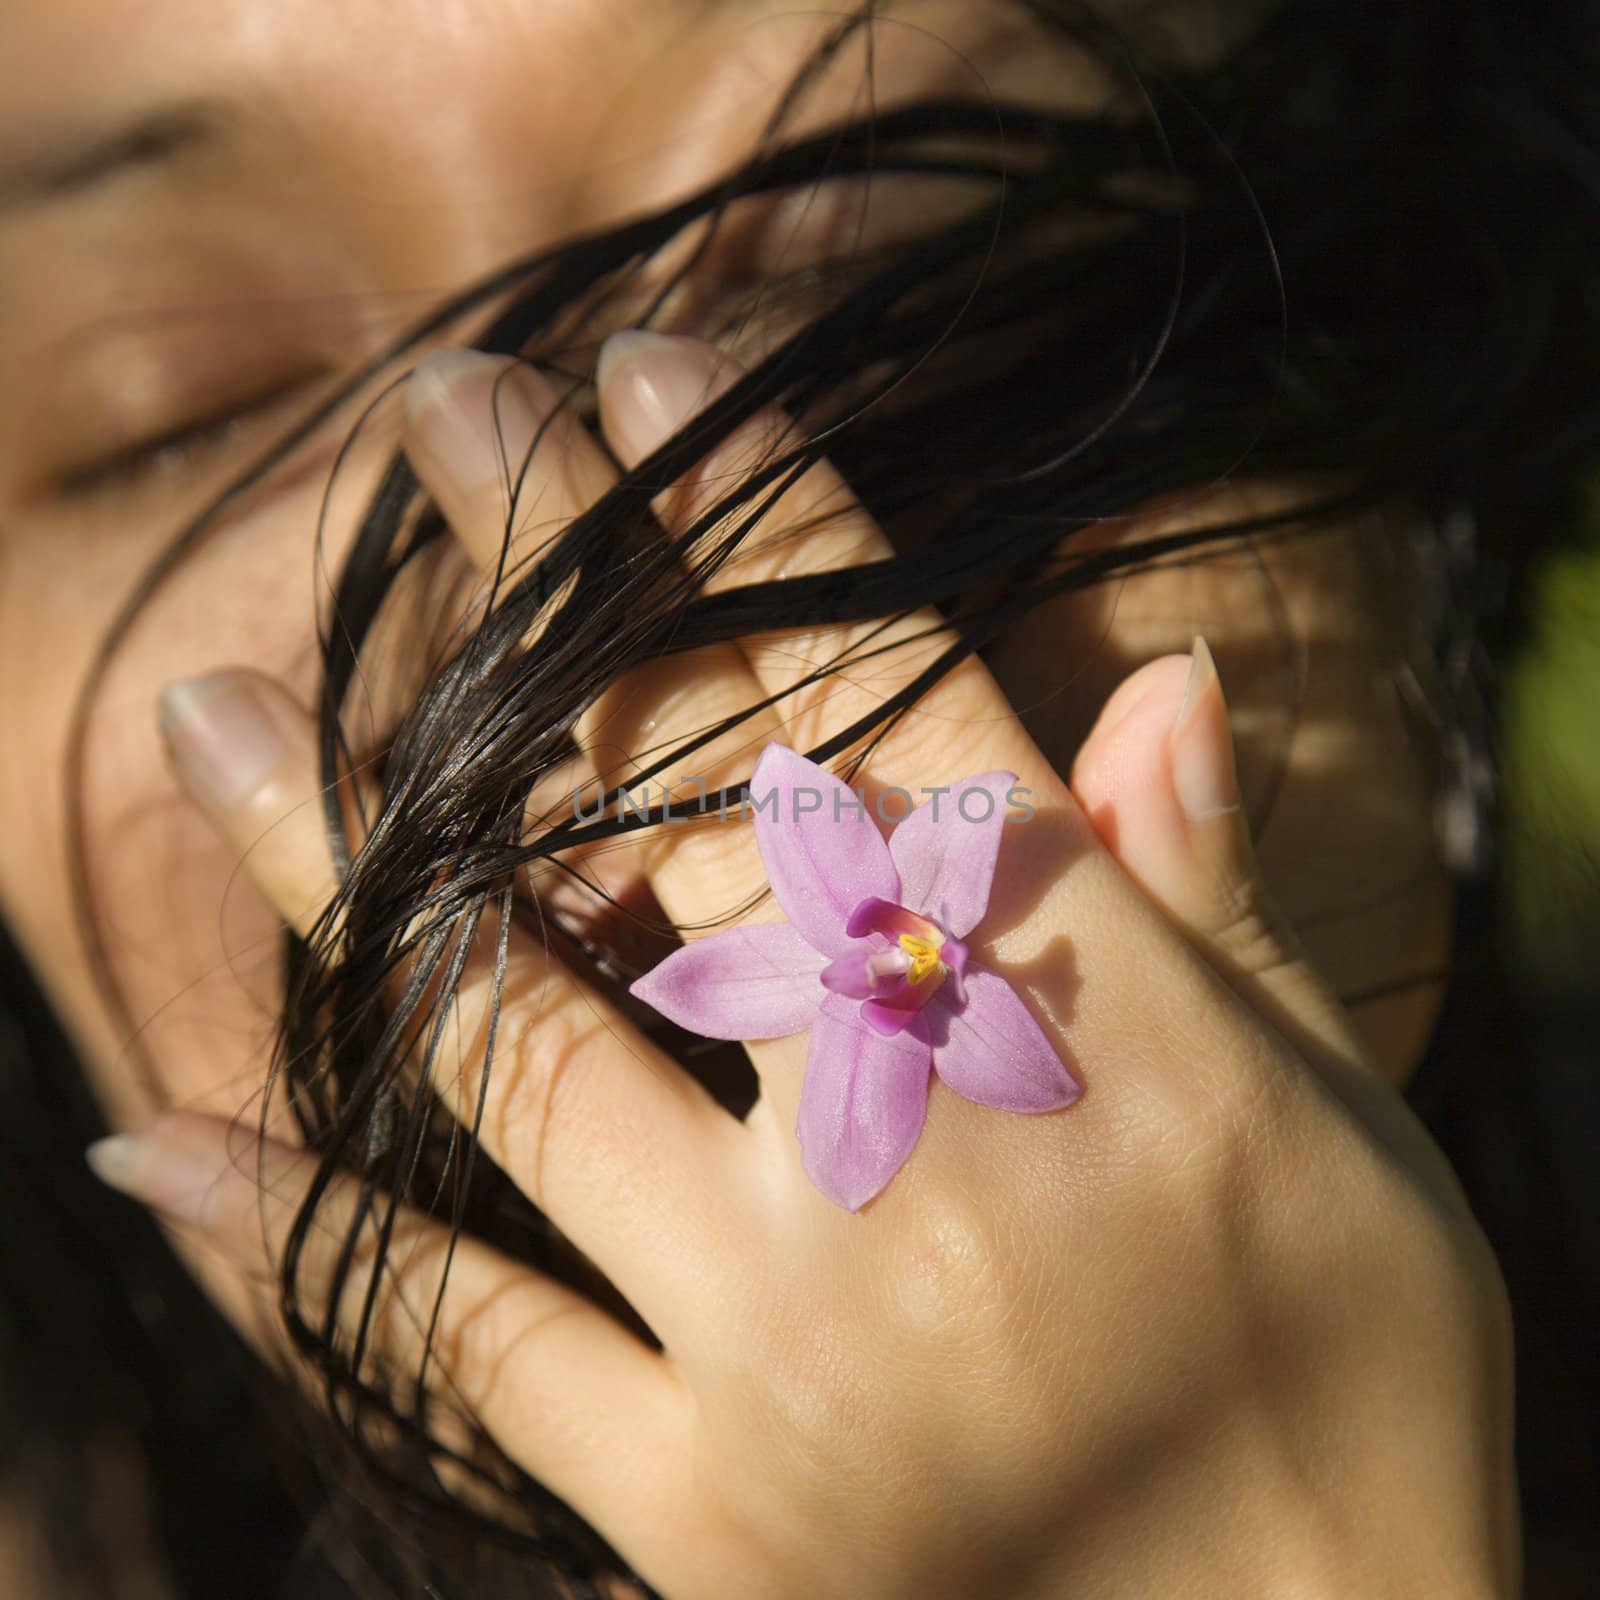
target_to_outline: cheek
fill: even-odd
[[[114,542],[52,520],[7,527],[6,581],[0,599],[0,705],[6,706],[0,781],[0,912],[30,958],[114,1122],[138,1122],[160,1101],[229,1113],[249,1104],[261,1084],[276,1011],[279,920],[237,874],[238,864],[181,796],[165,765],[156,723],[156,699],[166,681],[240,664],[281,678],[304,700],[316,682],[314,540],[321,482],[308,478],[245,513],[187,557],[147,603],[116,654],[93,702],[81,779],[88,906],[122,1004],[105,1003],[76,921],[67,810],[69,728],[80,687],[123,599],[180,521],[151,514],[119,525]],[[330,533],[323,549],[328,571],[343,559],[343,540]],[[375,478],[360,462],[351,471],[352,498]]]

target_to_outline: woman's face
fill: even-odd
[[[139,575],[180,526],[329,382],[452,291],[517,254],[661,205],[730,167],[750,148],[790,72],[838,19],[761,0],[515,0],[467,5],[348,1],[334,10],[282,0],[10,0],[0,24],[0,672],[6,758],[0,772],[0,912],[31,958],[117,1123],[138,1122],[150,1108],[117,1025],[97,994],[74,922],[65,823],[68,715],[96,648]],[[1245,791],[1258,800],[1283,778],[1261,851],[1286,907],[1338,989],[1352,992],[1439,967],[1446,953],[1447,887],[1431,852],[1426,793],[1384,683],[1389,646],[1355,529],[1298,551],[1148,577],[1034,616],[996,657],[995,669],[1032,731],[1063,768],[1114,677],[1205,632],[1236,710]],[[342,415],[187,558],[141,614],[97,697],[83,774],[88,878],[109,959],[168,1100],[231,1113],[259,1087],[272,1026],[276,919],[233,878],[237,864],[181,801],[163,762],[154,705],[163,683],[229,663],[256,666],[310,697],[316,678],[314,611],[395,437],[382,412],[337,480],[319,568],[313,541],[333,454],[350,424]],[[992,89],[1022,98],[1092,96],[1094,77],[990,5],[907,0],[875,33],[875,101]],[[1404,1076],[1426,1035],[1432,990],[1359,1011],[1390,1076]],[[797,113],[800,129],[866,110],[859,40]],[[1272,583],[1306,655],[1305,714],[1290,734]],[[684,304],[682,327],[715,310],[726,262]]]

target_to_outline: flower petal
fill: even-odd
[[[877,933],[891,940],[897,940],[903,935],[938,942],[944,931],[923,917],[890,900],[874,896],[865,899],[853,909],[846,923],[846,935],[853,939]]]
[[[874,990],[873,978],[869,963],[876,951],[864,941],[859,941],[846,948],[845,952],[828,963],[820,973],[820,981],[825,990],[858,1000],[869,998]]]
[[[945,940],[940,952],[940,960],[946,969],[945,982],[950,988],[950,996],[957,1007],[966,1006],[968,998],[965,987],[965,974],[969,958],[969,952],[966,943],[956,939]]]
[[[630,986],[629,992],[674,1022],[706,1037],[731,1040],[758,1040],[789,1036],[812,1025],[824,992],[818,979],[825,959],[788,923],[742,926],[702,938],[675,952]]]
[[[837,1204],[854,1212],[877,1194],[901,1167],[919,1138],[925,1118],[932,1054],[919,1020],[889,1039],[872,1032],[861,1020],[855,1003],[831,993],[824,998],[812,1034],[796,1126],[805,1171],[819,1190]]]
[[[905,975],[911,967],[911,957],[904,951],[883,941],[855,940],[843,952],[821,970],[820,981],[825,989],[855,999],[866,999],[878,993],[893,992],[905,986]]]
[[[967,1003],[960,1008],[944,993],[937,996],[922,1015],[932,1043],[935,1070],[943,1081],[965,1098],[987,1106],[1021,1112],[1057,1110],[1078,1100],[1083,1086],[1066,1070],[1053,1045],[1013,989],[998,975],[969,960],[964,973]]]
[[[779,904],[797,930],[818,950],[830,956],[840,953],[846,944],[845,925],[856,905],[869,896],[898,899],[899,881],[887,844],[855,795],[840,779],[786,747],[773,742],[764,751],[749,786],[757,843],[767,875]]]
[[[877,1034],[884,1037],[892,1037],[904,1031],[914,1020],[922,1007],[917,1005],[904,1006],[870,998],[860,1004],[858,1015]]]
[[[1014,774],[998,771],[970,777],[952,786],[950,791],[915,809],[893,830],[888,846],[901,882],[900,904],[935,921],[950,935],[962,939],[978,924],[986,910],[1007,810],[1007,796],[1017,780]],[[963,809],[978,820],[968,821]]]

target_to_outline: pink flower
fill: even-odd
[[[850,788],[817,764],[774,742],[764,751],[750,785],[758,847],[778,904],[790,920],[727,930],[686,945],[632,985],[631,992],[669,1018],[703,1036],[733,1040],[772,1039],[812,1030],[796,1130],[806,1172],[825,1195],[853,1212],[879,1192],[910,1155],[924,1123],[932,1073],[972,1102],[1018,1112],[1044,1112],[1071,1104],[1082,1092],[1029,1012],[1004,978],[970,960],[964,942],[986,911],[1014,775],[996,771],[963,780],[899,821],[887,844]]]

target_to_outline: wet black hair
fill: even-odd
[[[491,594],[375,749],[363,743],[366,652],[408,576],[448,533],[403,459],[394,460],[365,514],[322,617],[321,751],[340,892],[310,940],[287,940],[283,1028],[261,1114],[286,1103],[322,1166],[282,1261],[283,1318],[340,1429],[319,1443],[358,1473],[349,1544],[386,1547],[366,1570],[372,1593],[587,1594],[624,1566],[601,1538],[455,1410],[448,1388],[390,1368],[371,1344],[372,1297],[353,1336],[334,1333],[333,1305],[362,1291],[352,1268],[357,1230],[383,1239],[406,1203],[584,1288],[631,1316],[434,1098],[427,1069],[473,937],[525,923],[605,982],[627,974],[626,931],[596,938],[542,908],[528,877],[640,826],[609,795],[604,815],[527,824],[529,791],[571,754],[577,719],[608,687],[641,665],[751,633],[898,617],[932,603],[949,617],[956,642],[904,690],[809,753],[850,765],[937,679],[1049,597],[1248,539],[1311,538],[1372,510],[1402,505],[1422,538],[1423,701],[1446,761],[1441,784],[1477,818],[1491,809],[1493,652],[1514,617],[1518,575],[1599,455],[1600,113],[1589,8],[1572,0],[1284,3],[1197,66],[1163,32],[1184,6],[1120,16],[1069,0],[1010,0],[1048,40],[1099,63],[1109,93],[1092,112],[1007,102],[997,91],[897,106],[797,139],[785,131],[811,85],[872,35],[874,6],[854,9],[798,75],[749,160],[682,203],[512,264],[413,327],[179,536],[131,599],[84,691],[72,742],[79,761],[97,684],[128,623],[177,563],[347,398],[441,335],[541,364],[585,413],[594,346],[621,313],[644,323],[774,196],[912,179],[978,198],[906,238],[751,285],[711,336],[732,340],[759,304],[782,306],[784,335],[741,381],[528,560],[496,574]],[[708,590],[777,491],[826,454],[889,533],[898,555],[849,571]],[[774,402],[801,427],[669,548],[651,533],[649,499],[758,408]],[[1092,549],[1082,536],[1163,496],[1246,479],[1296,486],[1287,509]],[[360,1173],[366,1201],[330,1295],[301,1282],[301,1248],[334,1177]],[[640,757],[627,782],[685,771],[716,729]],[[75,812],[82,926],[114,1004]],[[754,1087],[724,1056],[697,1064],[736,1115]],[[685,237],[699,245],[639,312],[639,283]],[[1482,872],[1484,827],[1460,864]]]

